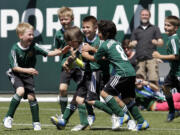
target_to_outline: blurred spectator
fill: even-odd
[[[128,39],[126,39],[122,41],[122,47],[124,50],[124,51],[128,58],[130,62],[133,66],[135,68],[136,68],[137,60],[136,59],[135,50],[131,47],[129,47],[130,40]]]
[[[136,77],[136,83],[135,81],[136,89],[136,102],[140,109],[144,109],[154,111],[168,111],[169,109],[168,105],[165,99],[165,97],[162,93],[160,94],[156,92],[159,88],[154,84],[150,82],[144,80],[143,76],[139,74],[137,74]],[[173,95],[174,105],[176,110],[180,110],[180,93],[174,93]]]
[[[137,69],[136,73],[138,74],[142,74],[144,77],[146,79],[157,84],[158,84],[159,77],[158,76],[158,64],[157,60],[152,57],[152,53],[157,50],[157,46],[162,46],[163,44],[163,42],[161,34],[159,28],[153,25],[149,22],[151,15],[149,10],[145,9],[143,9],[140,13],[140,26],[136,28],[133,32],[131,36],[131,41],[129,45],[131,47],[136,47],[136,53],[137,65]]]

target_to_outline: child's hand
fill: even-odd
[[[82,51],[88,52],[92,50],[91,49],[92,47],[88,44],[87,43],[83,45],[85,46],[82,47]]]
[[[63,65],[63,69],[64,68],[66,72],[70,72],[70,65],[67,60],[66,60]]]
[[[157,45],[158,45],[158,41],[155,39],[153,39],[152,42],[152,44]]]
[[[28,68],[27,72],[28,71],[27,73],[33,75],[38,75],[39,74],[37,70],[33,68]]]
[[[67,45],[61,50],[62,52],[62,54],[66,54],[70,49],[71,47],[68,45]]]
[[[155,58],[160,58],[160,56],[159,52],[155,51],[152,53],[152,57]]]

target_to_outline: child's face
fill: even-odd
[[[26,29],[24,33],[20,34],[19,35],[20,40],[22,41],[24,45],[29,46],[30,46],[34,38],[34,33],[33,29]]]
[[[80,44],[79,45],[79,41],[68,41],[67,44],[73,48],[77,49],[78,48]]]
[[[141,89],[143,87],[142,83],[143,79],[139,78],[136,78],[135,84],[137,89]]]
[[[83,22],[83,27],[82,28],[83,32],[88,39],[92,40],[96,34],[97,26],[94,26],[92,22]]]
[[[165,33],[169,36],[170,36],[176,33],[176,32],[178,28],[175,26],[174,26],[171,24],[166,20],[165,19],[165,23],[164,27]]]
[[[60,22],[61,24],[64,29],[70,28],[69,27],[73,24],[71,24],[73,20],[72,19],[70,16],[61,16],[60,18],[59,16]]]

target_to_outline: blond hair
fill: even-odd
[[[19,34],[24,34],[25,30],[30,29],[34,30],[34,28],[31,24],[23,22],[23,23],[18,24],[16,30],[17,35],[19,36]]]
[[[71,18],[73,21],[74,17],[72,9],[68,7],[63,7],[65,6],[61,7],[62,8],[58,9],[57,13],[59,17],[59,18],[63,16],[66,16],[71,17]]]

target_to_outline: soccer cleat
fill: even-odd
[[[94,124],[95,119],[95,115],[88,115],[87,119],[90,127],[91,125],[92,127],[93,122]]]
[[[130,116],[125,113],[123,117],[119,117],[119,122],[121,127],[123,125],[121,124],[128,122],[130,120]]]
[[[171,122],[175,117],[175,113],[168,113],[167,120],[167,122]]]
[[[144,122],[141,124],[137,124],[135,128],[131,130],[133,131],[137,131],[144,130],[148,128],[149,128],[149,124],[145,119]]]
[[[8,129],[12,128],[12,127],[13,117],[12,119],[9,115],[8,117],[5,117],[3,121],[5,129],[6,128],[10,128]]]
[[[57,129],[61,130],[65,128],[66,124],[67,123],[63,120],[65,119],[59,119],[56,117],[52,116],[51,118],[51,122],[55,125],[56,125]]]
[[[132,130],[136,128],[136,122],[133,120],[129,120],[127,124],[127,126],[128,130]]]
[[[40,131],[41,130],[41,126],[40,122],[34,122],[33,125],[34,131]]]
[[[78,125],[72,128],[71,131],[79,131],[87,129],[89,126],[90,125],[86,125],[78,124]]]
[[[121,117],[118,117],[114,114],[113,114],[111,119],[112,123],[112,130],[118,130],[120,128],[120,124],[119,119]]]

